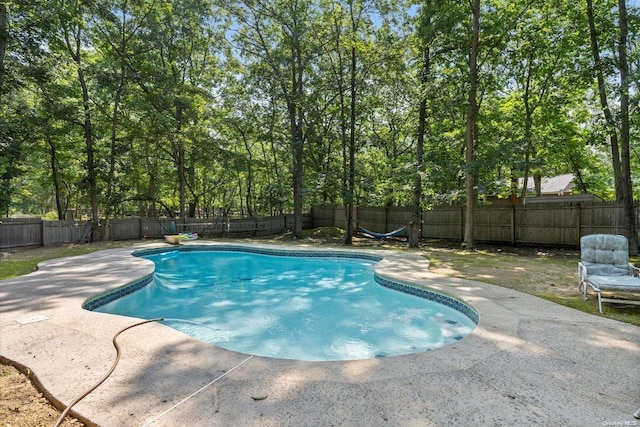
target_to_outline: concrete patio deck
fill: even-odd
[[[640,406],[640,331],[638,327],[569,309],[532,296],[479,282],[440,276],[428,272],[428,262],[421,257],[395,252],[374,251],[386,256],[376,267],[377,273],[389,277],[400,277],[457,297],[471,305],[481,316],[477,330],[456,344],[425,353],[370,360],[335,362],[305,362],[257,357],[232,352],[198,341],[159,323],[150,323],[130,329],[117,338],[123,352],[120,362],[112,375],[100,387],[74,407],[74,412],[100,426],[332,426],[561,425],[565,426],[640,425],[632,415]],[[38,271],[16,279],[0,281],[0,355],[29,368],[52,396],[67,405],[98,380],[110,369],[116,354],[111,341],[116,332],[140,320],[87,311],[80,307],[90,297],[124,285],[153,272],[152,262],[131,256],[131,251],[154,246],[144,245],[43,262]]]

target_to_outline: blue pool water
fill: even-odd
[[[96,311],[149,319],[163,317],[168,325],[196,338],[233,351],[269,357],[316,361],[365,359],[427,351],[456,342],[472,331],[476,325],[469,317],[448,306],[381,286],[374,279],[373,268],[375,260],[339,257],[310,257],[269,255],[236,251],[173,251],[144,256],[156,264],[154,279],[150,284],[130,294],[98,307]]]

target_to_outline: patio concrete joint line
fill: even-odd
[[[239,363],[235,366],[213,380],[194,392],[177,403],[169,408],[146,423],[141,427],[146,427],[150,425],[178,407],[207,388],[233,371],[237,368],[244,364],[255,356],[251,355]]]

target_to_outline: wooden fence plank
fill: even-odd
[[[21,247],[38,246],[42,246],[42,221],[29,221],[5,220],[4,218],[0,224],[0,249],[17,248]]]
[[[426,238],[456,240],[462,240],[463,234],[464,211],[462,207],[443,207],[443,208],[428,210],[423,212],[422,217],[422,237]]]
[[[511,206],[489,205],[476,207],[474,222],[474,237],[477,241],[484,242],[529,245],[549,245],[578,247],[580,236],[595,233],[626,234],[622,226],[624,210],[620,205],[606,203],[602,204],[586,204]],[[446,206],[424,211],[422,215],[421,238],[463,241],[465,212],[464,206]],[[401,208],[359,207],[357,211],[358,225],[382,233],[393,231],[411,219],[411,208]],[[640,225],[640,205],[636,205],[636,222]],[[323,220],[327,226],[343,227],[343,221],[330,224]],[[331,217],[326,206],[323,210],[323,218]],[[336,207],[336,211],[344,212],[342,207]],[[314,226],[318,225],[314,216]]]
[[[620,204],[593,204],[510,206],[477,206],[474,231],[476,241],[510,244],[571,246],[577,247],[581,236],[595,233],[624,234],[624,210]],[[204,237],[270,235],[293,229],[293,215],[288,214],[279,216],[236,219],[195,219],[177,220],[169,218],[129,218],[110,221],[110,236],[112,240],[121,240],[147,238],[160,238],[164,235],[179,232],[195,232]],[[90,231],[90,224],[86,222],[60,221],[45,221],[38,219],[3,219],[0,223],[0,249],[50,245],[82,241]],[[422,215],[421,238],[454,240],[463,241],[465,212],[463,206],[447,206],[425,211]],[[360,207],[355,210],[356,224],[379,233],[390,232],[408,224],[412,213],[410,208],[392,207]],[[344,206],[315,208],[303,216],[303,229],[322,226],[344,228]],[[640,205],[636,205],[636,220],[640,226]]]

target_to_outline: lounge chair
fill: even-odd
[[[629,250],[627,238],[621,235],[601,234],[585,235],[580,239],[581,257],[579,264],[579,289],[584,288],[584,299],[587,300],[587,291],[589,287],[597,293],[599,310],[602,314],[602,302],[621,303],[627,304],[640,305],[640,300],[631,300],[616,298],[602,298],[602,292],[617,294],[625,292],[640,293],[640,269],[629,264]]]

